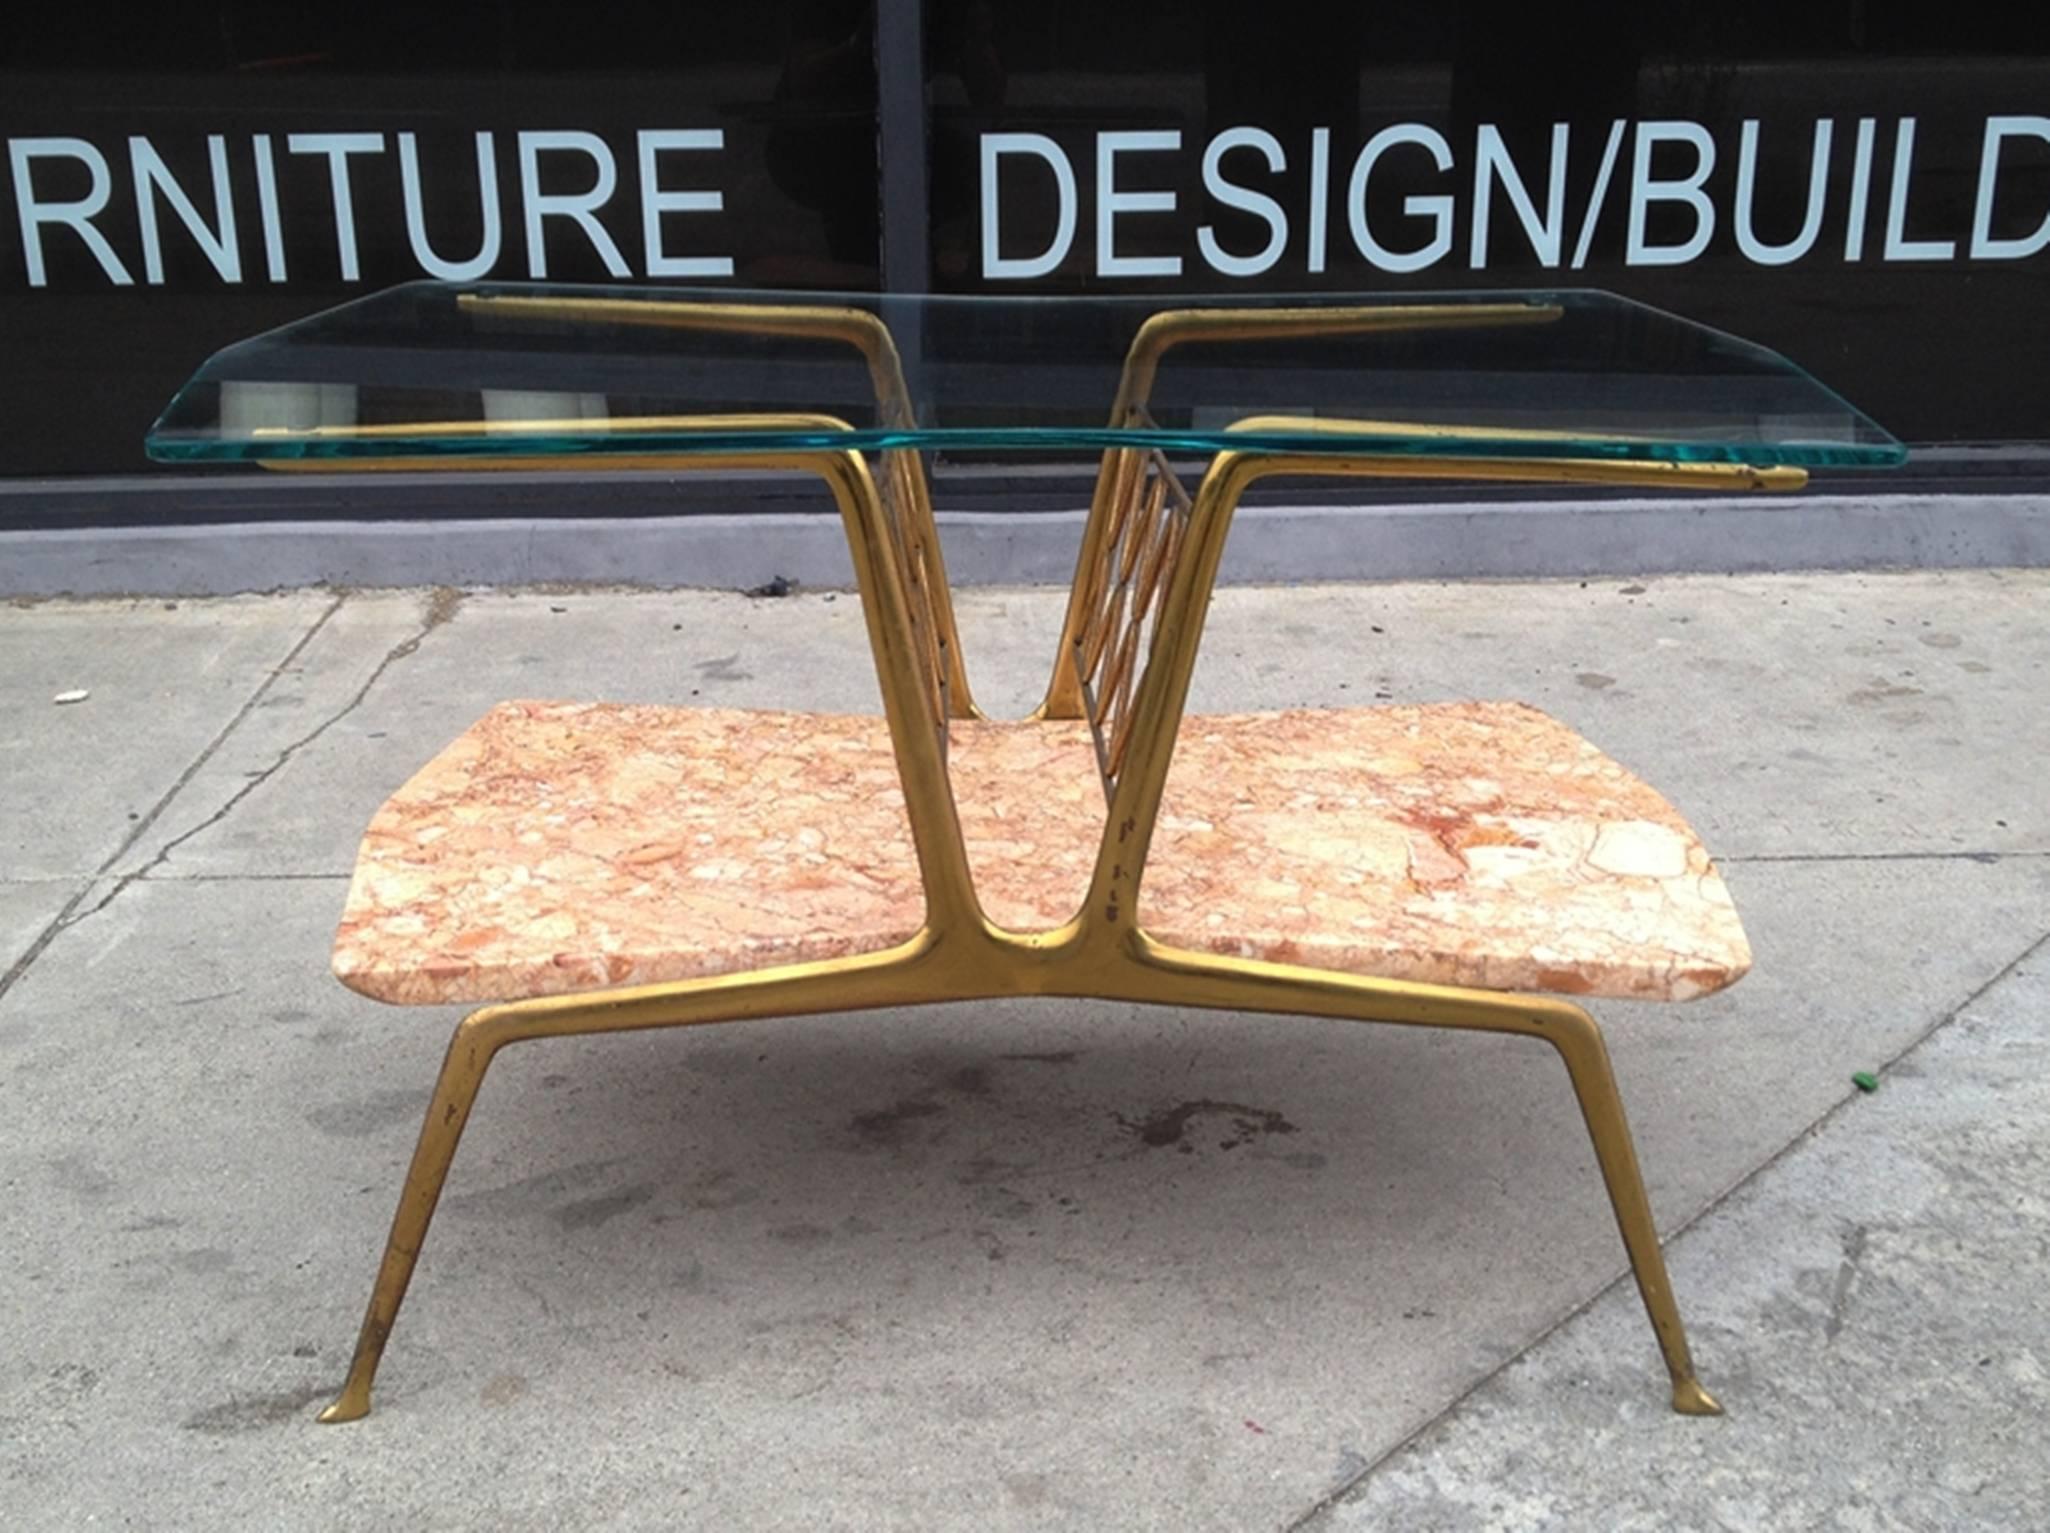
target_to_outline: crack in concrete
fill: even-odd
[[[246,779],[214,812],[167,842],[142,867],[120,877],[99,902],[84,910],[62,917],[51,935],[78,925],[107,908],[130,886],[147,878],[166,863],[177,848],[220,823],[300,752],[356,710],[391,666],[415,653],[431,633],[451,620],[462,605],[463,593],[454,587],[437,587],[429,594],[419,630],[387,651],[357,691],[335,712],[281,750],[270,764]],[[244,717],[257,699],[253,698],[236,719]],[[197,768],[197,764],[180,781],[181,788]],[[278,672],[266,679],[265,688]]]
[[[113,852],[98,866],[16,961],[0,974],[0,1000],[6,995],[61,932],[83,917],[74,914],[97,883],[135,846],[259,704],[278,678],[288,670],[347,601],[347,592],[337,595],[292,645],[283,658],[269,670],[249,697],[142,817],[130,829]],[[124,880],[116,885],[115,894],[131,880]],[[105,908],[105,899],[94,910]]]
[[[1870,1232],[1868,1225],[1858,1224],[1848,1233],[1844,1240],[1845,1252],[1834,1284],[1829,1311],[1824,1328],[1825,1346],[1832,1346],[1843,1327],[1848,1300],[1856,1280],[1861,1274],[1862,1264]]]
[[[189,873],[155,877],[146,880],[153,883],[234,883],[257,882],[327,882],[348,881],[353,875],[348,871],[268,873]]]
[[[1354,1498],[1379,1470],[1449,1421],[1486,1388],[1550,1339],[1633,1279],[1627,1267],[1474,1381],[1346,1481],[1339,1484],[1285,1526],[1281,1533],[1306,1533],[1327,1522],[1329,1512]],[[1660,1239],[1667,1249],[1827,1128],[1851,1106],[1863,1099],[1863,1092],[1853,1091],[1840,1098],[1770,1156],[1714,1196]],[[1877,1067],[1877,1074],[1892,1068],[1959,1019],[1983,997],[2050,946],[2050,931],[2045,932]],[[1839,1269],[1839,1298],[1847,1296],[1849,1283]],[[1859,1231],[1858,1260],[1863,1259],[1863,1230]]]

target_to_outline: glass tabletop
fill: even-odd
[[[1253,451],[1444,458],[1588,458],[1836,468],[1893,466],[1905,452],[1882,428],[1793,363],[1761,346],[1601,291],[1105,297],[962,297],[422,282],[390,289],[225,348],[202,365],[149,432],[148,451],[160,461],[363,464],[396,460],[628,458],[817,448],[987,450],[1146,448],[1172,452]]]

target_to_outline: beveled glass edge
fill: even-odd
[[[1353,456],[1531,459],[1585,458],[1808,468],[1880,469],[1901,466],[1910,454],[1905,444],[1799,363],[1758,342],[1604,288],[1439,290],[1391,293],[1335,292],[1138,294],[932,294],[520,282],[465,283],[420,279],[371,292],[233,342],[210,355],[173,396],[145,436],[145,455],[162,463],[248,463],[463,458],[736,455],[818,450],[1045,451],[1149,450],[1208,454],[1225,451]],[[1012,428],[884,427],[821,431],[690,432],[562,436],[520,432],[512,421],[470,437],[409,437],[400,451],[356,436],[312,432],[229,438],[162,427],[194,385],[224,381],[210,375],[218,364],[315,319],[367,306],[410,292],[559,296],[733,304],[854,306],[875,312],[895,307],[938,306],[1151,308],[1155,314],[1216,306],[1248,310],[1299,305],[1323,308],[1379,299],[1393,307],[1438,303],[1611,304],[1682,326],[1769,361],[1781,374],[1800,379],[1840,411],[1853,440],[1728,441],[1605,437],[1490,435],[1487,429],[1416,423],[1408,436],[1398,423],[1370,435],[1324,427],[1314,430],[1019,427]],[[1456,433],[1457,452],[1445,452],[1447,431]]]
[[[798,451],[1085,451],[1130,450],[1205,454],[1229,451],[1329,456],[1531,460],[1588,459],[1819,468],[1888,468],[1906,462],[1907,448],[1891,438],[1882,442],[1735,442],[1561,438],[1539,441],[1507,436],[1401,436],[1342,432],[1065,428],[950,428],[660,433],[564,437],[500,428],[470,436],[391,440],[280,431],[273,436],[232,438],[152,431],[145,444],[151,460],[166,463],[348,462],[475,458],[594,459],[644,457],[740,456]]]

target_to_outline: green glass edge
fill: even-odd
[[[1897,442],[1856,443],[1632,441],[1566,437],[1550,439],[1410,437],[1243,431],[1189,431],[1035,427],[1031,428],[953,428],[795,432],[702,432],[585,436],[499,431],[484,435],[373,440],[337,438],[230,439],[151,430],[145,449],[153,460],[166,463],[347,461],[416,458],[590,457],[770,453],[811,450],[1078,450],[1155,449],[1165,452],[1288,452],[1324,456],[1535,459],[1567,458],[1741,464],[1759,467],[1880,468],[1904,463],[1908,450]]]

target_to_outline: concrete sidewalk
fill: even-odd
[[[2038,1291],[2050,1186],[2050,572],[1226,588],[1216,599],[1195,706],[1229,708],[1514,695],[1556,712],[1671,795],[1723,859],[1759,957],[1742,986],[1689,1007],[1600,1006],[1704,1378],[1730,1411],[1721,1421],[1675,1419],[1563,1070],[1519,1041],[1055,1002],[936,1009],[531,1046],[500,1061],[473,1120],[366,1423],[319,1429],[310,1413],[339,1379],[452,1013],[387,1010],[339,989],[325,961],[357,834],[383,797],[495,700],[550,695],[853,709],[875,705],[857,602],[847,594],[387,592],[0,606],[0,1077],[0,1521],[11,1527],[1029,1527],[2033,1527],[2049,1497],[2050,1322]],[[1020,712],[1037,698],[1062,594],[986,587],[961,597],[965,644],[984,706]]]

